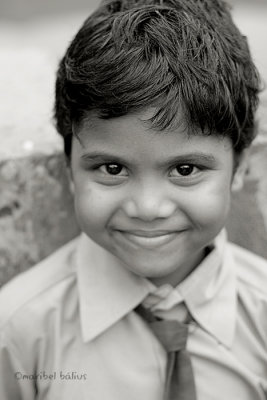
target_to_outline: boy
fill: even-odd
[[[81,237],[68,244],[47,259],[6,286],[1,293],[0,327],[1,331],[0,400],[30,399],[150,400],[175,399],[224,400],[228,399],[263,400],[267,394],[267,296],[266,292],[267,266],[263,259],[227,242],[223,228],[229,209],[231,192],[241,189],[245,170],[246,150],[254,138],[254,115],[258,100],[259,80],[245,40],[234,25],[225,4],[218,0],[116,0],[104,2],[86,21],[72,42],[60,64],[57,79],[55,112],[58,131],[63,137],[78,221],[83,232]],[[180,347],[165,348],[165,330],[170,335],[177,326],[183,329],[183,334],[173,333],[174,338]]]

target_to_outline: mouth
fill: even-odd
[[[136,230],[134,231],[117,231],[121,237],[122,237],[127,241],[134,245],[147,249],[155,249],[161,246],[165,245],[169,243],[176,237],[179,232],[173,231],[144,231]]]

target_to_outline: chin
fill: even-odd
[[[145,278],[151,279],[162,278],[166,277],[171,274],[175,273],[179,267],[180,266],[175,265],[171,265],[167,267],[165,262],[160,262],[162,263],[158,264],[152,261],[146,261],[148,260],[141,262],[131,263],[127,262],[126,264],[128,269],[135,274]]]

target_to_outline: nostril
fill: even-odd
[[[168,218],[175,212],[176,208],[175,204],[169,201],[159,202],[141,203],[142,202],[135,203],[134,201],[130,201],[125,205],[124,210],[128,217],[133,218],[137,218],[143,221],[150,222],[157,219]]]

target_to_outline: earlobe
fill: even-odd
[[[238,159],[237,166],[234,172],[231,188],[232,192],[236,192],[241,190],[243,187],[245,179],[248,169],[248,159],[249,154],[248,150],[245,150],[239,157]]]
[[[74,195],[74,185],[73,180],[70,180],[69,183],[69,188],[72,195]]]
[[[73,180],[72,171],[70,166],[68,166],[67,170],[67,174],[69,185],[69,189],[72,195],[74,194],[74,184]]]

